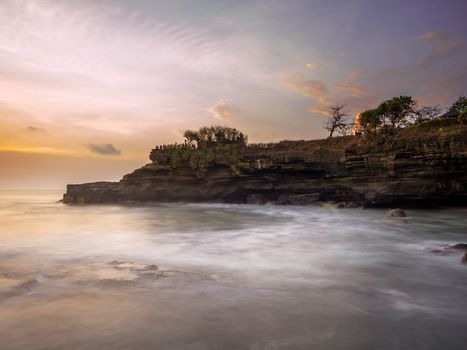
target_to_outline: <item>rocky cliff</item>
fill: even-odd
[[[193,170],[187,163],[177,167],[170,166],[170,150],[161,148],[153,149],[150,158],[152,162],[123,177],[119,182],[99,182],[67,186],[63,199],[64,203],[117,203],[140,202],[208,202],[241,203],[308,204],[318,201],[331,201],[353,205],[358,204],[374,206],[405,205],[425,206],[430,205],[467,205],[467,125],[455,125],[454,127],[400,130],[392,139],[380,143],[355,136],[309,141],[285,141],[273,144],[251,145],[245,149],[238,167],[233,168],[218,160],[205,171]]]

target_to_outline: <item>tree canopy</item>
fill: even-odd
[[[172,168],[178,168],[184,164],[189,165],[192,169],[203,172],[216,164],[229,166],[231,170],[236,171],[241,157],[247,145],[247,136],[235,128],[217,125],[212,126],[203,127],[198,130],[186,130],[183,135],[185,139],[185,144],[181,145],[174,145],[170,147],[171,152],[169,162]]]
[[[467,97],[464,95],[460,95],[457,100],[449,107],[448,111],[456,111],[460,113],[461,113],[467,110]]]
[[[378,133],[385,134],[391,133],[394,129],[408,126],[415,123],[420,123],[424,121],[432,119],[439,115],[441,109],[437,106],[423,106],[419,107],[416,101],[410,96],[405,96],[401,95],[382,102],[375,108],[364,111],[360,116],[360,122],[366,135],[374,135]]]
[[[190,130],[186,130],[183,135],[185,138],[187,144],[199,147],[207,146],[207,147],[221,144],[224,145],[228,144],[240,146],[246,146],[247,142],[247,136],[238,130],[234,128],[223,126],[217,125],[213,125],[215,126],[203,127],[196,131]]]

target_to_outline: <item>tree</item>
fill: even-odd
[[[332,138],[334,132],[336,131],[341,134],[345,135],[349,127],[347,124],[345,118],[349,115],[343,111],[345,105],[334,104],[329,107],[330,114],[324,128],[330,132],[329,137]]]
[[[197,146],[199,142],[199,136],[197,132],[192,130],[186,130],[183,135],[186,140],[188,145],[192,146]],[[196,142],[196,145],[195,144]]]
[[[360,123],[362,128],[365,135],[372,135],[376,134],[379,129],[380,129],[383,123],[381,118],[377,109],[368,109],[360,114]]]
[[[213,125],[215,126],[203,127],[196,131],[190,130],[186,130],[183,135],[186,139],[186,143],[191,146],[202,147],[214,147],[218,145],[226,145],[224,144],[234,145],[242,147],[245,147],[247,143],[247,136],[238,130],[234,128],[223,126],[217,125]]]
[[[464,95],[460,95],[456,101],[449,107],[448,111],[456,111],[460,113],[461,113],[466,110],[467,110],[467,97]]]
[[[381,133],[388,134],[392,133],[394,129],[408,126],[410,124],[416,120],[431,117],[439,113],[439,108],[437,107],[425,106],[419,109],[416,108],[416,101],[410,96],[397,96],[382,102],[376,108],[368,110],[360,114],[360,122],[366,135],[373,135],[377,133]]]
[[[422,107],[414,109],[414,114],[412,119],[413,123],[419,123],[433,119],[437,117],[441,112],[441,108],[438,106],[420,106]]]
[[[414,114],[415,110],[416,102],[411,96],[401,96],[397,97],[394,97],[381,103],[377,108],[377,113],[380,117],[384,125],[387,125],[391,128],[404,127],[409,124],[409,117]]]

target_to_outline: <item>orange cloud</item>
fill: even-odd
[[[310,107],[309,111],[313,113],[317,113],[321,114],[325,116],[329,116],[330,114],[330,113],[327,108],[320,106]]]
[[[324,82],[316,80],[311,80],[305,79],[301,77],[297,77],[293,78],[287,78],[282,81],[285,85],[301,94],[312,98],[316,100],[321,103],[326,103],[329,96],[329,91],[327,87]]]
[[[337,88],[346,90],[350,91],[353,95],[359,95],[366,92],[367,90],[364,88],[351,83],[341,83],[336,85]]]
[[[348,79],[352,81],[353,80],[355,80],[361,77],[361,71],[357,69],[352,70],[349,74]]]
[[[311,70],[312,70],[316,69],[316,65],[312,63],[306,63],[305,66],[307,68]]]

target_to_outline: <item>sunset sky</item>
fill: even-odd
[[[66,183],[100,180],[118,180],[125,173],[148,162],[149,149],[158,144],[180,142],[183,130],[218,123],[230,125],[244,131],[252,142],[325,137],[323,111],[333,102],[345,103],[351,115],[373,106],[383,99],[402,94],[412,95],[423,104],[447,106],[467,90],[467,1],[440,0],[394,1],[362,0],[215,1],[85,0],[0,0],[0,189],[39,188],[64,188]]]

